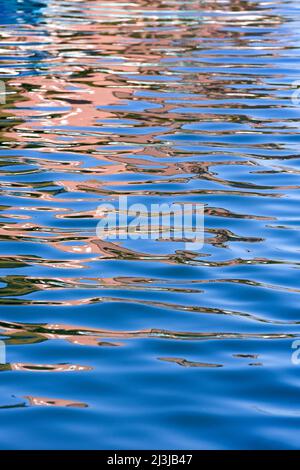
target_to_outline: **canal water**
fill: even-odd
[[[300,10],[298,1],[278,0],[128,0],[124,1],[0,0],[0,77],[2,90],[0,112],[0,190],[1,194],[0,257],[0,338],[7,357],[0,366],[0,448],[5,449],[299,449],[300,391],[299,249],[300,95],[299,57],[300,53]],[[126,196],[129,204],[204,204],[205,245],[189,250],[183,240],[103,240],[97,236],[98,206],[107,203],[116,205],[120,196]]]

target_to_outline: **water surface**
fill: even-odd
[[[299,367],[291,362],[292,342],[300,337],[299,302],[299,173],[300,109],[295,98],[292,103],[293,82],[299,79],[300,33],[300,9],[297,1],[140,0],[111,2],[75,0],[0,0],[0,78],[7,86],[7,103],[0,108],[1,148],[0,336],[6,342],[7,364],[0,366],[0,447],[4,449],[247,449],[296,448],[300,446]],[[182,242],[102,242],[96,237],[97,207],[104,202],[115,203],[120,195],[127,195],[130,203],[184,202],[205,203],[205,244],[201,250],[188,251]]]

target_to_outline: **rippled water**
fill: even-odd
[[[291,361],[293,341],[299,337],[299,171],[300,109],[297,99],[291,100],[293,82],[299,79],[300,33],[300,10],[298,1],[188,0],[141,0],[108,2],[76,0],[0,0],[1,11],[0,78],[7,86],[7,103],[1,106],[1,261],[0,266],[1,338],[6,342],[7,364],[1,366],[0,412],[1,448],[98,448],[180,448],[210,449],[249,448],[297,448],[300,444],[299,367]],[[205,204],[205,245],[200,251],[187,251],[181,242],[101,242],[96,236],[96,208],[105,201],[115,202],[119,195],[127,195],[130,202],[199,202]]]

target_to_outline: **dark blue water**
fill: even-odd
[[[32,1],[0,0],[0,78],[7,86],[6,104],[1,106],[1,156],[0,334],[6,345],[7,363],[0,366],[0,448],[5,449],[189,449],[245,449],[298,448],[300,444],[300,366],[292,358],[292,342],[300,337],[299,300],[299,175],[300,109],[294,82],[299,79],[300,37],[300,10],[298,1],[189,0],[77,1],[50,0]],[[200,250],[186,250],[182,242],[139,241],[103,242],[96,237],[97,207],[104,202],[115,202],[120,195],[127,195],[131,203],[182,202],[205,203],[205,245]]]

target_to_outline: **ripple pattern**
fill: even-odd
[[[6,343],[7,363],[0,365],[1,449],[244,449],[299,448],[299,367],[292,362],[292,342],[300,338],[299,297],[299,247],[300,99],[298,91],[300,48],[300,6],[294,0],[117,0],[113,2],[93,0],[0,0],[0,78],[6,85],[6,103],[0,106],[0,338]],[[126,240],[121,242],[103,241],[96,236],[97,208],[102,203],[115,203],[119,196],[127,196],[130,203],[203,203],[205,208],[205,244],[201,250],[188,251],[182,241]]]

